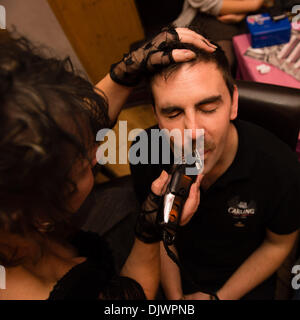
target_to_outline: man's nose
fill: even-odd
[[[192,140],[196,140],[197,136],[199,136],[199,129],[203,129],[200,124],[198,120],[197,122],[196,114],[194,112],[186,116],[185,121],[185,129],[188,129],[189,135]]]

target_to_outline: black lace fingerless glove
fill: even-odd
[[[160,33],[150,41],[138,49],[124,55],[123,59],[119,62],[112,65],[110,71],[110,75],[113,81],[124,86],[135,86],[142,80],[144,76],[158,68],[169,64],[174,61],[172,57],[172,42],[180,40],[176,30],[172,27],[163,28],[161,33]]]
[[[151,190],[150,193],[145,201],[142,206],[142,210],[138,217],[135,230],[135,234],[138,239],[145,243],[150,243],[159,242],[162,238],[162,232],[158,220],[158,214],[162,204],[163,197],[155,195]]]

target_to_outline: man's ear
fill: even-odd
[[[236,118],[238,114],[238,99],[239,95],[238,93],[238,89],[236,85],[234,85],[234,89],[232,99],[231,112],[230,116],[230,120],[232,120],[236,119]]]

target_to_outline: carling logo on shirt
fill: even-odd
[[[249,216],[253,216],[256,212],[256,205],[255,201],[241,201],[239,195],[228,201],[228,208],[227,212],[231,215],[234,220],[235,224],[233,224],[237,227],[244,227],[245,225],[246,220]]]

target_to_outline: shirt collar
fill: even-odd
[[[244,121],[240,120],[235,120],[231,123],[236,127],[238,135],[238,147],[237,152],[234,159],[232,163],[229,167],[217,180],[212,186],[226,186],[231,182],[248,178],[251,175],[254,164],[255,155],[254,153],[255,141],[251,141],[251,138],[249,138],[249,131],[248,133],[245,124],[244,126]]]

